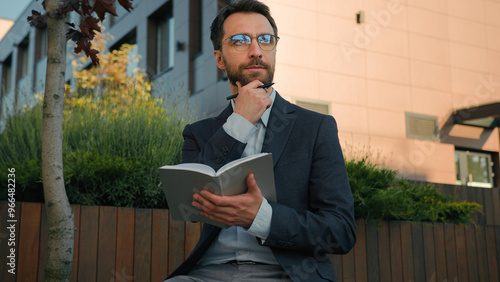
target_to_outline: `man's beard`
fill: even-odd
[[[236,82],[240,82],[242,86],[244,86],[249,83],[258,78],[263,84],[268,84],[273,82],[274,71],[274,67],[269,64],[265,63],[260,59],[256,58],[249,63],[245,65],[241,65],[235,70],[230,67],[227,63],[223,57],[224,62],[226,67],[226,74],[230,82],[237,87]],[[267,76],[260,78],[261,73],[252,73],[248,75],[243,75],[243,70],[249,66],[253,66],[254,65],[259,65],[264,67],[267,71]]]

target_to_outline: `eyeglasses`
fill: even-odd
[[[234,49],[238,51],[244,51],[248,50],[252,42],[252,38],[256,38],[259,46],[263,51],[270,51],[274,49],[280,37],[274,35],[268,34],[262,34],[258,36],[254,37],[244,34],[237,34],[228,37],[219,45],[219,50],[223,44],[229,39],[231,39],[231,43]]]

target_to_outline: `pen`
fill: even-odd
[[[272,86],[273,84],[274,86],[274,82],[271,83],[262,85],[257,87],[258,88],[267,88]],[[230,100],[235,98],[237,97],[239,93],[237,93],[233,95],[227,97],[226,100]]]

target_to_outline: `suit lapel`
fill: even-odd
[[[285,100],[277,93],[271,112],[266,130],[262,151],[272,153],[273,157],[273,165],[277,165],[276,164],[281,155],[289,137],[296,119],[295,111],[290,103]]]

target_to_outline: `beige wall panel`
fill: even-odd
[[[289,65],[305,68],[312,69],[316,69],[318,65],[318,56],[320,55],[317,51],[318,47],[318,43],[309,39],[285,35],[283,35],[278,43],[277,47],[277,67],[284,64]]]
[[[492,74],[498,76],[496,77],[500,76],[500,51],[498,51],[488,50],[488,71]],[[499,81],[499,79],[496,80]],[[499,36],[500,38],[500,33]]]
[[[500,51],[500,28],[499,26],[495,26],[488,25],[486,28],[487,42],[486,46],[489,50],[490,49],[497,51]]]
[[[325,101],[332,101],[333,103],[352,104],[350,105],[367,106],[367,101],[366,80],[363,78],[349,76],[326,72],[319,72],[319,99]]]
[[[442,124],[448,119],[452,112],[453,101],[451,93],[447,92],[436,91],[427,89],[419,88],[411,88],[411,94],[412,108],[411,112],[434,116],[438,117],[439,121],[439,124]]]
[[[313,40],[317,40],[317,26],[316,13],[308,8],[298,8],[291,4],[307,1],[282,1],[285,3],[277,3],[280,1],[274,1],[269,5],[278,27],[278,34],[280,37],[285,36],[291,36],[305,38]],[[311,4],[316,2],[312,1]]]
[[[443,65],[450,65],[450,58],[449,41],[445,40],[417,34],[411,33],[413,34],[409,34],[409,42],[410,58],[427,62],[432,63]]]
[[[373,80],[367,80],[367,95],[366,102],[369,107],[377,109],[383,109],[388,110],[405,112],[411,110],[411,99],[410,88],[408,85],[404,85]]]
[[[389,82],[399,83],[408,85],[410,80],[409,75],[409,59],[385,55],[371,52],[367,52],[367,78]]]
[[[448,7],[447,0],[407,0],[407,5],[413,7],[422,8],[420,9],[428,10],[439,13],[444,14],[448,13],[447,12]]]
[[[485,6],[485,15],[486,23],[492,25],[496,25],[494,26],[500,27],[500,2],[498,1],[492,0],[488,0],[484,2]]]
[[[437,65],[413,60],[410,62],[411,70],[411,82],[413,86],[416,86],[429,89],[443,91],[451,91],[452,88],[451,83],[451,68],[447,66]]]
[[[285,65],[283,64],[279,66],[279,72],[277,71],[273,81],[276,83],[274,86],[277,91],[281,94],[289,96],[301,97],[313,99],[318,99],[318,71],[313,69],[309,69],[293,66]]]
[[[404,116],[404,112],[398,111],[393,111],[374,109],[368,108],[368,118],[369,132],[370,136],[390,137],[404,139],[406,136],[406,126]]]
[[[485,22],[485,2],[487,1],[481,0],[473,0],[475,1],[467,0],[451,0],[453,3],[448,5],[448,11],[450,15],[479,22]]]
[[[450,42],[451,62],[451,66],[468,70],[475,71],[484,71],[488,69],[487,56],[487,50],[484,48],[473,47],[473,46]]]
[[[338,126],[339,130],[348,131],[354,133],[368,134],[368,111],[366,107],[353,106],[349,105],[341,104],[337,104],[333,103],[331,107],[331,114],[337,121]]]
[[[356,15],[359,11],[363,9],[363,0],[352,0],[348,1],[342,0],[317,0],[316,11],[321,14],[321,13],[338,16],[344,18],[355,21]]]
[[[448,39],[448,17],[445,15],[417,8],[408,7],[408,30],[411,32],[423,35],[425,35],[441,39]]]
[[[402,30],[407,30],[407,19],[408,15],[407,14],[408,10],[405,1],[394,0],[390,1],[384,0],[368,0],[364,2],[364,6],[365,18],[366,22],[365,25],[370,26],[385,28],[390,28]]]
[[[318,67],[320,71],[324,71],[361,77],[365,77],[366,73],[365,62],[366,58],[365,51],[355,48],[351,48],[347,46],[338,45],[323,43],[318,43],[318,56],[322,59],[318,61]]]
[[[373,51],[395,56],[408,57],[409,52],[408,33],[403,31],[387,28],[382,28],[379,33],[371,38],[371,43],[366,46],[366,50]]]
[[[449,39],[454,42],[467,44],[472,45],[478,47],[484,47],[486,44],[486,25],[483,23],[475,22],[471,20],[467,20],[459,18],[449,17],[448,23],[449,29]]]
[[[334,16],[327,14],[317,13],[318,26],[317,31],[318,32],[317,37],[320,42],[338,44],[344,43],[345,44],[352,45],[358,48],[366,47],[365,46],[355,45],[355,39],[358,33],[363,32],[361,29],[361,25],[356,24],[355,19],[355,14],[350,20],[336,16]]]

